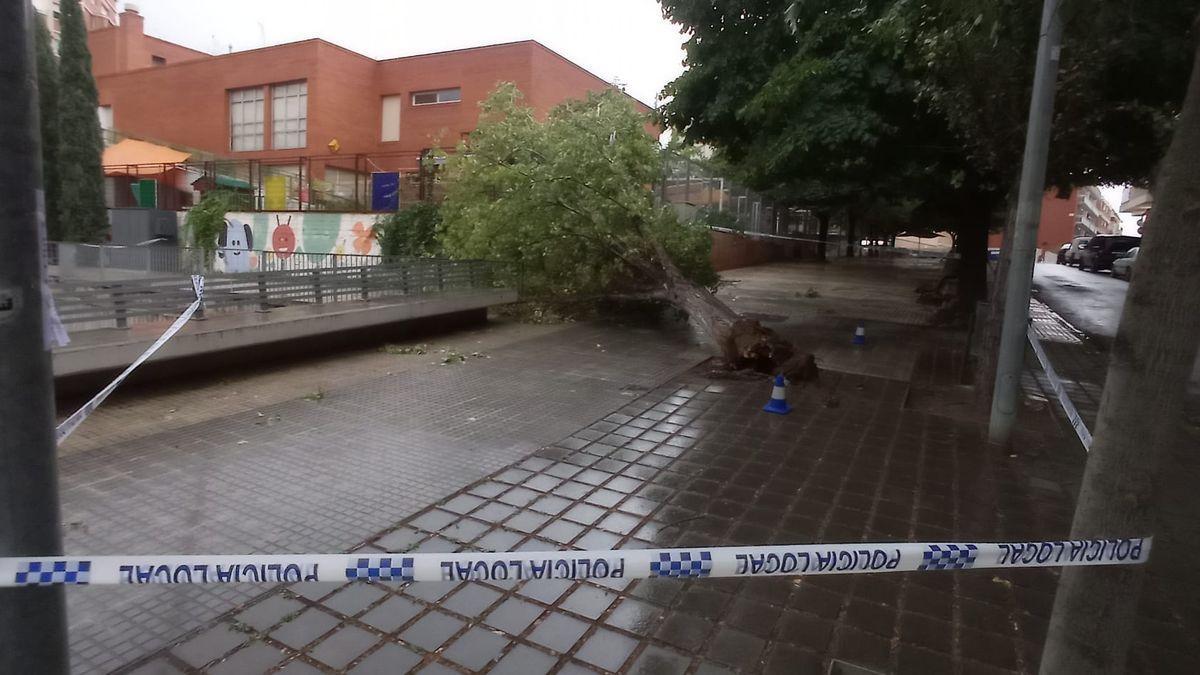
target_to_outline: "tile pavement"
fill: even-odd
[[[319,401],[301,398],[309,390],[294,388],[289,400],[224,414],[225,407],[194,424],[70,453],[60,460],[60,480],[68,554],[344,551],[400,519],[596,419],[705,357],[681,333],[580,324],[507,344],[463,364],[417,368],[343,381],[341,386],[324,389]],[[265,586],[71,589],[68,594],[74,672],[105,672],[162,647],[170,639],[261,593]],[[199,395],[187,405],[203,408],[207,403]]]
[[[630,547],[819,541],[1036,538],[1065,536],[1070,527],[1071,482],[1079,475],[1080,461],[1061,451],[1049,470],[1062,488],[1048,490],[1031,479],[1029,457],[988,453],[977,424],[912,409],[905,373],[927,385],[956,386],[956,356],[941,341],[896,365],[896,349],[874,341],[858,353],[847,351],[835,330],[809,343],[830,364],[854,373],[825,372],[821,385],[793,395],[797,411],[785,419],[758,415],[764,396],[763,383],[706,381],[700,369],[646,394],[609,416],[444,498],[362,543],[360,550],[420,551]],[[960,572],[773,580],[546,582],[536,584],[300,585],[267,591],[125,670],[133,672],[224,672],[251,664],[246,672],[634,672],[639,673],[822,672],[834,658],[888,672],[1002,673],[1035,671],[1057,576],[1053,570],[1022,570],[995,574]],[[1130,672],[1197,672],[1194,610],[1151,574]],[[867,312],[893,343],[922,333],[888,321],[887,313],[906,312],[898,294]],[[820,318],[794,306],[778,325],[790,336],[808,336]],[[777,293],[778,269],[753,279],[760,294]],[[1062,438],[1037,440],[1052,451]],[[850,325],[859,319],[846,315],[836,321]]]
[[[902,409],[903,389],[882,378],[826,373],[824,383],[793,395],[796,412],[784,418],[762,415],[764,382],[707,382],[699,369],[649,393],[618,411],[440,501],[365,543],[360,550],[417,551],[649,547],[878,540],[1012,539],[1065,536],[1069,528],[1070,498],[1031,492],[1017,460],[985,451],[978,426]],[[883,673],[1035,673],[1056,580],[1052,569],[861,575],[799,579],[616,580],[419,584],[379,583],[366,598],[360,586],[298,585],[268,593],[207,630],[235,629],[239,646],[226,639],[208,647],[206,668],[214,668],[258,644],[280,651],[275,668],[311,667],[328,672],[375,672],[387,662],[393,672],[818,673],[836,658]],[[187,636],[148,663],[189,672],[195,642],[213,640],[202,630]],[[1143,643],[1137,654],[1177,666],[1194,663],[1194,654],[1169,654]],[[242,626],[242,616],[269,602],[279,626]],[[277,639],[294,622],[311,622],[304,645]],[[321,646],[334,639],[358,654],[326,662]],[[833,393],[845,403],[834,407],[825,404]],[[294,614],[286,600],[307,607]],[[1134,671],[1153,672],[1140,660]]]

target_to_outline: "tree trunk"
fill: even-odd
[[[962,312],[969,314],[974,311],[975,302],[985,299],[987,292],[987,264],[988,214],[980,214],[981,218],[974,222],[969,223],[965,231],[961,232],[958,239],[960,256],[958,294]]]
[[[846,258],[852,258],[855,256],[856,236],[857,215],[852,207],[847,210],[847,241]]]
[[[1015,225],[1017,184],[1015,180],[1005,200],[1009,206],[1005,219],[1005,226],[1002,237],[1000,258],[994,278],[994,282],[985,297],[987,301],[987,313],[983,316],[975,316],[975,330],[980,334],[976,342],[978,358],[974,372],[973,384],[975,388],[976,402],[983,410],[990,410],[997,365],[1001,326],[1004,312],[1004,292],[1011,256],[1011,245],[1015,232]]]
[[[768,374],[783,373],[792,381],[805,381],[817,378],[815,359],[811,354],[798,354],[790,342],[756,320],[743,318],[717,298],[707,289],[686,279],[671,261],[662,245],[655,241],[653,245],[660,264],[655,267],[660,275],[665,299],[686,313],[697,329],[722,356],[727,367],[734,369],[751,369]],[[649,272],[652,266],[646,264],[645,270]]]
[[[830,213],[827,211],[817,211],[816,215],[819,224],[817,258],[819,262],[827,262],[826,250],[830,219]]]
[[[1076,508],[1071,535],[1073,539],[1145,536],[1157,531],[1152,560],[1157,577],[1175,593],[1195,594],[1193,540],[1174,528],[1196,529],[1194,512],[1188,517],[1186,505],[1196,505],[1195,486],[1188,492],[1180,482],[1196,472],[1200,460],[1194,447],[1185,448],[1183,412],[1188,378],[1196,360],[1200,326],[1200,249],[1196,244],[1196,232],[1200,232],[1200,84],[1200,52],[1198,48],[1183,109],[1157,182],[1156,207],[1139,252],[1137,271],[1129,288],[1123,315],[1114,343],[1093,443]],[[1041,664],[1041,673],[1123,673],[1138,609],[1143,567],[1066,567],[1060,581]],[[1171,504],[1172,487],[1185,497],[1184,504]],[[1179,510],[1179,518],[1163,518],[1165,507]]]

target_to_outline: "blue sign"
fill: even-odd
[[[399,210],[400,184],[400,174],[396,172],[372,172],[372,194],[371,207],[372,211],[395,211]]]

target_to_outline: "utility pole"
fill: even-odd
[[[0,2],[0,87],[6,94],[0,98],[0,557],[62,555],[54,431],[54,408],[51,363],[43,326],[43,241],[44,222],[37,84],[33,44],[34,11],[29,1]],[[68,673],[64,596],[62,586],[33,586],[0,589],[0,673]]]
[[[1044,0],[1036,64],[1019,189],[1018,203],[1005,292],[1005,300],[998,357],[989,424],[989,439],[992,444],[1008,445],[1017,414],[1020,378],[1024,364],[1025,346],[1028,324],[1028,311],[1037,234],[1043,197],[1062,31],[1062,23],[1058,10],[1059,0]]]

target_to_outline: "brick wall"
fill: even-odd
[[[124,13],[121,26],[89,33],[100,104],[112,107],[114,129],[132,136],[199,149],[221,156],[263,160],[329,155],[328,142],[337,138],[341,155],[407,153],[405,159],[381,160],[372,170],[414,170],[416,152],[433,146],[452,148],[478,124],[479,104],[500,82],[515,82],[537,114],[543,115],[560,102],[610,87],[608,83],[538,43],[526,41],[379,61],[317,39],[211,57],[143,34],[141,15]],[[273,150],[271,85],[307,81],[307,147]],[[264,85],[264,151],[231,152],[228,90]],[[399,141],[381,141],[383,96],[401,96]],[[412,105],[413,92],[460,88],[460,102]],[[168,58],[164,66],[150,67],[152,53]],[[322,178],[322,165],[314,166],[313,177]],[[647,124],[647,129],[657,137],[658,130]]]
[[[718,271],[786,260],[815,259],[817,243],[774,239],[745,234],[737,234],[711,230],[712,246],[710,257],[714,268]]]

